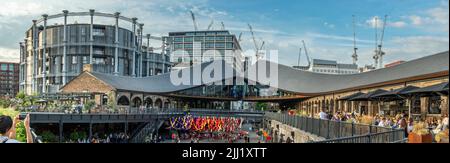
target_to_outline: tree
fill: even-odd
[[[256,110],[261,110],[262,111],[266,110],[268,105],[266,104],[268,103],[261,102],[257,102],[255,108],[256,106]]]
[[[86,111],[91,110],[95,105],[96,104],[94,100],[89,100],[89,101],[85,103],[87,104],[85,104],[83,109]]]

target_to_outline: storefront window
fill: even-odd
[[[430,96],[429,103],[428,113],[431,114],[441,114],[441,110],[440,106],[441,104],[441,100],[440,96],[432,96],[431,98]]]
[[[416,98],[415,99],[414,98],[412,102],[411,113],[414,114],[420,114],[421,112],[421,106],[420,99]]]

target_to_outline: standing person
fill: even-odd
[[[320,113],[319,114],[319,118],[323,120],[327,120],[328,119],[328,115],[325,111],[325,109],[322,109]]]
[[[412,133],[414,122],[414,121],[412,117],[411,118],[410,116],[409,121],[407,125],[407,129],[408,135],[411,131]]]
[[[8,116],[1,115],[0,118],[0,143],[20,143],[19,141],[15,140],[16,136],[16,126],[20,120],[19,117],[19,115],[14,118],[16,119],[13,120]],[[25,119],[24,120],[25,132],[26,130],[27,143],[33,143],[32,134],[31,136],[30,121],[29,114],[27,114]]]
[[[386,127],[386,118],[383,117],[378,124],[379,127]]]

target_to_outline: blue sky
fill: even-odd
[[[218,28],[221,21],[225,23],[226,28],[237,35],[243,31],[243,38],[242,45],[245,50],[254,48],[247,26],[248,22],[254,27],[258,41],[264,40],[267,44],[266,50],[279,50],[279,62],[289,65],[296,65],[301,40],[305,40],[312,58],[333,59],[346,63],[351,63],[352,45],[352,15],[356,16],[356,29],[360,59],[358,63],[362,65],[372,63],[375,35],[373,25],[374,16],[382,17],[389,14],[384,43],[386,52],[385,63],[398,60],[410,60],[449,49],[448,19],[449,11],[448,0],[287,0],[194,0],[190,1],[174,0],[122,0],[74,1],[44,0],[40,1],[22,0],[0,0],[3,5],[0,9],[0,60],[17,61],[18,57],[18,42],[23,39],[25,30],[29,28],[31,20],[38,17],[44,13],[51,14],[59,13],[64,9],[71,11],[84,11],[94,7],[97,11],[108,12],[120,11],[124,16],[137,17],[145,24],[144,28],[145,32],[155,35],[164,35],[171,31],[193,30],[193,26],[188,11],[193,10],[197,16],[200,28],[206,28],[212,18],[216,23],[214,27]],[[152,42],[152,46],[158,46],[159,42]]]

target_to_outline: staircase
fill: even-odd
[[[151,136],[149,135],[153,134],[158,131],[159,128],[163,125],[164,121],[165,120],[158,120],[153,123],[151,122],[144,123],[143,127],[139,127],[136,131],[131,137],[129,141],[129,143],[144,143],[145,141],[146,136]]]

